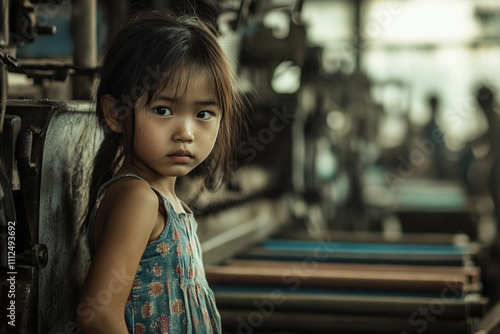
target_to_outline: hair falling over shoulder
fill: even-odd
[[[243,96],[235,86],[235,76],[217,40],[217,29],[211,24],[191,15],[175,16],[166,12],[150,11],[139,13],[127,23],[109,44],[102,64],[99,83],[96,94],[96,114],[98,123],[104,133],[104,137],[95,157],[89,187],[89,200],[82,228],[86,231],[93,206],[97,199],[97,194],[100,187],[112,177],[120,167],[126,152],[133,152],[135,124],[135,108],[137,100],[144,96],[146,103],[150,103],[155,93],[166,87],[173,87],[176,94],[183,94],[181,81],[203,71],[212,78],[222,116],[217,140],[210,156],[199,167],[206,176],[205,185],[211,182],[210,176],[216,173],[226,178],[231,173],[230,164],[236,157],[237,145],[245,119]],[[112,107],[119,117],[125,130],[120,133],[113,132],[106,122],[103,110],[103,100],[112,98]]]

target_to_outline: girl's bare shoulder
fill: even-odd
[[[139,223],[149,225],[153,227],[158,214],[159,204],[158,195],[154,192],[146,181],[130,177],[119,180],[111,184],[107,189],[100,208],[101,219],[105,221],[112,221],[119,220],[121,225],[129,222],[135,224]]]
[[[158,197],[154,191],[145,180],[139,179],[132,177],[126,177],[112,183],[106,191],[106,197],[116,200],[122,200],[133,199],[147,201],[145,202],[152,201],[158,204]]]

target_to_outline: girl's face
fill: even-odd
[[[149,105],[144,104],[145,96],[137,101],[136,116],[136,131],[134,137],[134,154],[135,162],[142,169],[160,176],[182,176],[186,174],[206,159],[212,150],[218,134],[222,112],[219,108],[212,82],[207,75],[200,75],[190,78],[184,93],[176,96],[175,91],[168,87],[156,93]],[[180,84],[181,92],[187,78],[183,78]]]

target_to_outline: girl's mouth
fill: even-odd
[[[175,163],[179,163],[182,164],[189,163],[193,157],[191,153],[187,150],[179,150],[167,156]]]

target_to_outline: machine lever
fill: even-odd
[[[9,68],[14,68],[18,66],[18,62],[17,59],[12,56],[1,48],[0,49],[0,58],[2,62],[6,64]]]
[[[22,129],[19,134],[18,145],[18,163],[20,168],[27,169],[36,169],[36,164],[31,161],[32,147],[33,139],[33,135],[32,131],[27,129]]]

